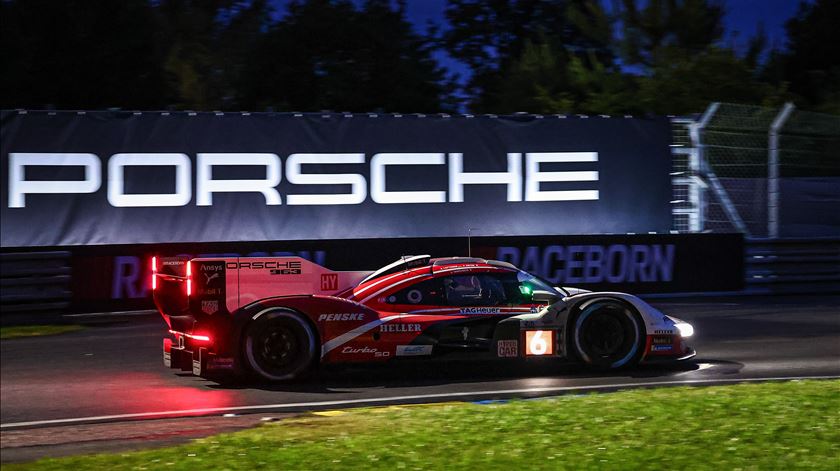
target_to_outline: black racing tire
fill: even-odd
[[[636,365],[643,354],[645,338],[644,325],[640,317],[631,307],[619,301],[607,299],[598,299],[582,305],[571,326],[572,345],[576,357],[589,367],[600,370],[619,369]]]
[[[261,379],[275,382],[292,380],[306,373],[317,361],[317,337],[311,324],[297,312],[281,308],[270,308],[256,314],[251,322],[247,324],[244,330],[242,346],[243,356],[246,364],[252,373]]]

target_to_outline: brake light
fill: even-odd
[[[180,335],[195,341],[206,342],[210,342],[210,338],[208,335],[192,334],[180,332],[173,330],[169,330],[169,333],[176,335]]]
[[[192,280],[191,278],[192,274],[191,265],[191,261],[188,261],[187,264],[186,272],[187,278],[186,282],[187,290],[187,294],[188,298],[191,294],[192,288]]]
[[[152,290],[156,289],[156,282],[157,276],[156,278],[157,273],[156,260],[156,256],[152,256]]]

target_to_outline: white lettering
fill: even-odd
[[[9,176],[9,200],[8,207],[13,208],[25,208],[25,194],[80,194],[97,192],[101,185],[101,163],[96,155],[87,153],[9,153],[9,160],[10,171]],[[85,171],[84,180],[68,181],[49,181],[25,180],[25,166],[43,166],[84,167]]]
[[[278,205],[283,204],[280,195],[275,188],[281,181],[281,166],[279,157],[275,154],[265,153],[198,153],[197,158],[197,176],[196,189],[198,206],[213,206],[213,193],[230,192],[258,192],[263,194],[267,205]],[[214,180],[212,167],[225,165],[236,166],[264,166],[266,170],[266,179],[246,179]]]
[[[121,153],[112,155],[108,163],[108,202],[115,207],[149,207],[182,206],[188,204],[192,197],[190,179],[191,181],[191,163],[188,155],[175,153],[167,154],[143,154]],[[125,166],[170,166],[175,167],[175,193],[167,194],[124,194],[124,170]]]
[[[507,153],[508,167],[508,172],[483,172],[467,173],[463,171],[463,155],[459,153],[449,153],[449,202],[464,202],[463,187],[468,184],[505,184],[507,188],[507,201],[522,201],[521,153]]]
[[[540,182],[567,182],[598,181],[600,174],[596,171],[580,171],[542,172],[538,169],[541,163],[597,162],[599,155],[595,152],[546,152],[542,153],[526,153],[526,184],[525,197],[526,201],[562,201],[585,200],[599,200],[599,190],[576,190],[540,191]]]
[[[363,175],[357,174],[305,174],[301,172],[301,166],[308,164],[361,164],[365,162],[365,155],[361,153],[343,154],[316,154],[301,153],[289,155],[286,164],[286,172],[288,181],[297,185],[351,185],[351,193],[325,194],[304,194],[287,196],[289,205],[326,205],[361,204],[367,197],[366,181]]]
[[[409,153],[377,153],[370,161],[370,199],[379,204],[443,203],[464,201],[464,186],[469,185],[505,185],[507,201],[541,201],[598,200],[600,191],[594,189],[549,191],[540,189],[541,183],[576,182],[595,182],[599,180],[599,171],[540,171],[540,163],[598,162],[598,154],[594,152],[526,152],[526,168],[523,182],[522,153],[507,153],[507,172],[465,172],[462,153]],[[165,207],[184,206],[192,200],[191,171],[192,162],[185,153],[118,153],[110,157],[108,164],[108,202],[115,207]],[[26,194],[71,194],[94,193],[99,190],[102,181],[101,162],[96,155],[79,153],[10,153],[9,192],[9,208],[23,208]],[[266,205],[282,205],[283,201],[276,187],[282,182],[282,161],[275,153],[197,153],[195,179],[196,206],[213,206],[213,193],[259,193],[264,196]],[[349,191],[339,192],[288,194],[287,205],[355,205],[367,200],[368,184],[365,175],[356,173],[303,173],[303,165],[334,165],[365,164],[364,153],[297,153],[289,155],[286,161],[286,177],[292,185],[321,185],[349,187]],[[423,166],[448,164],[448,190],[389,191],[387,187],[387,171],[390,166],[406,165]],[[125,194],[125,166],[175,167],[175,192],[156,194]],[[84,180],[26,180],[26,166],[83,167],[85,172]],[[221,166],[248,166],[265,167],[265,178],[243,179],[214,179],[214,168]]]
[[[371,163],[371,197],[376,203],[385,204],[414,203],[444,203],[446,199],[446,191],[387,191],[386,180],[386,167],[392,165],[445,165],[444,153],[380,153],[373,156]]]
[[[318,320],[319,322],[324,321],[364,321],[364,313],[335,313],[333,314],[323,314],[319,315]]]

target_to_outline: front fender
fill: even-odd
[[[574,295],[568,296],[536,313],[530,313],[513,316],[502,321],[498,325],[494,334],[494,347],[500,355],[504,349],[499,346],[498,342],[504,340],[513,340],[517,341],[519,356],[525,356],[525,331],[532,330],[539,330],[556,331],[555,337],[556,341],[555,356],[562,357],[568,356],[566,345],[568,341],[568,331],[572,318],[572,314],[594,301],[606,299],[623,302],[631,306],[640,315],[647,337],[659,334],[677,334],[675,324],[679,321],[664,314],[634,295],[617,292],[593,292],[577,291]]]

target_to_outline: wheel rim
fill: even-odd
[[[251,329],[255,330],[245,336],[245,355],[253,371],[266,380],[277,381],[292,379],[309,366],[315,355],[315,337],[310,327],[294,313],[267,309],[254,316],[253,320],[256,324]]]
[[[607,315],[597,315],[592,318],[584,332],[584,338],[585,342],[596,356],[603,357],[613,355],[620,349],[625,339],[625,334],[623,326],[615,317]]]
[[[640,337],[638,324],[634,315],[622,305],[612,304],[595,303],[584,309],[576,321],[575,344],[578,352],[583,360],[591,365],[612,368],[617,368],[626,364],[635,357],[639,349],[639,341]]]
[[[259,336],[256,341],[256,360],[265,368],[271,370],[286,368],[301,356],[300,345],[294,332],[282,325],[276,325]]]

